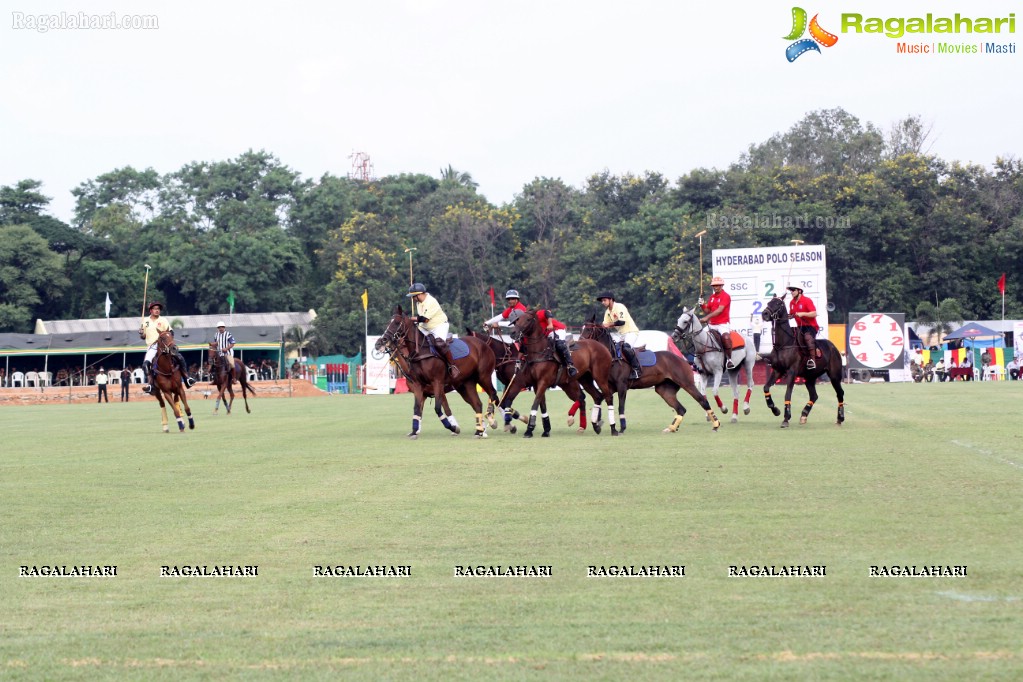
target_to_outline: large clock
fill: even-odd
[[[848,338],[848,362],[851,367],[859,367],[873,369],[903,369],[905,360],[905,314],[865,313],[851,313],[849,317]]]

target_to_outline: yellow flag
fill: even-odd
[[[368,290],[369,289],[365,290],[361,297],[364,309],[364,311],[368,311]]]

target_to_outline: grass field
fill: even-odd
[[[209,402],[196,403],[197,429],[184,435],[161,433],[157,407],[150,403],[0,408],[0,678],[9,679],[595,679],[900,679],[1022,679],[1023,660],[1023,382],[850,386],[845,427],[834,426],[835,395],[826,387],[808,425],[781,430],[758,396],[752,414],[714,434],[693,402],[680,434],[661,434],[672,414],[650,390],[630,396],[626,437],[579,435],[564,425],[565,398],[553,398],[555,432],[549,440],[493,432],[488,440],[448,436],[430,413],[418,442],[409,442],[411,399],[407,396],[253,400],[253,413],[212,417]],[[116,578],[18,577],[23,565],[117,565]],[[412,577],[313,577],[315,565],[411,565]],[[257,577],[160,577],[161,565],[258,565]],[[590,565],[685,565],[685,577],[586,577]],[[825,565],[825,577],[728,577],[731,565]],[[456,565],[548,565],[551,577],[454,577]],[[871,565],[967,566],[967,577],[868,577]],[[472,425],[470,410],[460,400],[454,407],[462,425]],[[797,388],[797,417],[806,394]]]

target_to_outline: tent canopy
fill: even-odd
[[[945,340],[954,339],[970,339],[980,337],[1002,337],[1001,333],[975,322],[971,322],[945,336]]]

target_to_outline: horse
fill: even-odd
[[[446,360],[435,353],[429,339],[416,325],[415,318],[404,315],[402,308],[398,306],[384,332],[374,345],[377,350],[386,353],[408,379],[415,398],[412,431],[406,436],[413,440],[417,439],[421,431],[422,408],[427,397],[434,397],[436,415],[453,436],[462,432],[446,398],[446,391],[455,390],[474,409],[476,421],[475,438],[487,438],[481,402],[475,386],[481,385],[491,401],[498,402],[498,397],[491,378],[495,365],[494,354],[486,344],[477,338],[461,339],[467,350],[467,355],[453,360],[459,372],[455,377],[448,373]]]
[[[152,394],[157,398],[162,412],[162,428],[165,433],[169,432],[165,399],[170,401],[180,432],[184,432],[184,419],[182,415],[182,408],[187,416],[190,430],[195,428],[194,421],[187,400],[183,379],[175,357],[177,350],[172,331],[160,332],[157,342],[157,353],[152,364],[152,369],[154,378]]]
[[[569,377],[564,367],[555,359],[553,350],[546,333],[538,322],[535,311],[517,311],[509,317],[520,339],[523,358],[501,404],[502,409],[506,410],[505,419],[507,423],[510,419],[508,412],[514,399],[521,390],[532,386],[535,395],[524,437],[531,438],[535,429],[538,406],[545,408],[541,415],[543,427],[542,437],[549,437],[551,428],[549,415],[546,411],[544,402],[547,389],[556,385],[561,387],[573,402],[585,405],[584,389],[594,400],[592,426],[596,433],[600,433],[602,426],[599,403],[606,402],[608,406],[608,415],[613,414],[613,395],[608,379],[610,368],[610,354],[598,344],[588,341],[577,341],[571,350],[573,362],[577,370],[577,377]],[[617,436],[617,425],[611,421],[612,435]]]
[[[246,369],[240,359],[233,359],[233,363],[227,364],[227,356],[217,352],[217,342],[212,340],[209,344],[208,357],[211,373],[218,395],[213,412],[215,416],[218,412],[222,401],[228,414],[231,414],[234,397],[233,383],[236,379],[241,386],[246,410],[247,413],[251,413],[247,400],[247,392],[256,392],[248,380]],[[225,392],[229,395],[229,399],[225,396]]]
[[[744,368],[746,373],[747,390],[743,404],[743,415],[750,414],[750,401],[754,385],[753,370],[757,358],[757,354],[750,339],[743,337],[744,345],[740,348],[733,348],[731,359],[735,365],[734,369],[726,369],[723,349],[720,343],[700,321],[694,310],[684,307],[682,313],[678,319],[672,337],[676,341],[691,341],[697,361],[702,373],[713,377],[712,388],[714,398],[719,408],[727,415],[728,410],[719,396],[719,389],[723,374],[727,372],[733,395],[732,415],[730,421],[735,424],[738,420],[739,400],[739,371]]]
[[[797,330],[788,324],[790,317],[783,298],[775,297],[768,302],[762,315],[764,321],[773,324],[773,349],[767,360],[771,369],[764,386],[764,394],[767,405],[777,417],[780,413],[771,396],[770,389],[783,375],[787,378],[784,413],[784,418],[780,428],[788,428],[791,417],[791,398],[796,377],[802,377],[809,393],[809,401],[802,410],[799,422],[805,424],[818,395],[815,385],[817,379],[823,374],[827,374],[836,393],[838,404],[836,424],[840,426],[844,421],[844,389],[842,385],[842,363],[839,351],[829,340],[820,339],[815,342],[823,357],[816,360],[816,369],[807,369],[804,351],[796,336]]]
[[[702,391],[697,387],[693,371],[688,362],[668,351],[644,352],[637,351],[642,370],[639,379],[629,380],[631,369],[628,362],[614,351],[614,345],[610,330],[597,322],[594,316],[583,325],[582,338],[591,339],[602,344],[613,357],[609,381],[619,396],[621,427],[622,432],[626,430],[625,407],[626,394],[629,389],[653,388],[676,413],[671,424],[661,431],[665,433],[677,432],[687,411],[677,398],[678,390],[685,389],[705,411],[714,431],[720,429],[720,423]],[[609,416],[614,425],[614,414]]]

